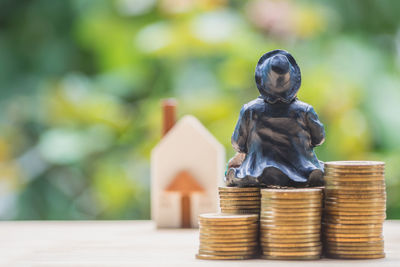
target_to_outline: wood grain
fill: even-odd
[[[262,264],[272,266],[331,266],[400,266],[400,221],[386,221],[384,228],[386,258],[375,260],[339,260],[325,259],[313,261],[269,261],[260,259],[240,261],[216,261],[196,260],[195,255],[198,249],[198,230],[190,229],[157,230],[154,223],[150,221],[19,221],[15,222],[0,222],[0,266],[175,266],[212,266],[216,265],[223,266],[258,266]]]

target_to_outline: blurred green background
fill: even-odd
[[[150,215],[149,168],[150,151],[160,139],[161,125],[160,98],[177,97],[179,115],[190,114],[196,115],[227,149],[227,159],[234,154],[229,141],[241,106],[258,96],[254,80],[254,68],[260,56],[270,50],[280,48],[292,52],[302,70],[303,80],[298,98],[313,105],[326,127],[327,141],[316,152],[323,161],[359,159],[383,160],[387,163],[388,219],[400,218],[400,19],[400,1],[378,0],[295,1],[283,0],[230,1],[226,0],[78,0],[64,1],[42,0],[1,0],[0,5],[0,219],[148,219]]]

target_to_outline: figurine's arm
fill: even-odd
[[[232,136],[231,141],[233,148],[238,152],[243,153],[247,153],[247,147],[248,127],[249,119],[248,110],[246,110],[245,106],[243,106],[240,112],[239,118]]]
[[[231,168],[236,168],[240,166],[243,162],[246,156],[246,154],[244,153],[237,152],[234,157],[231,158],[228,163],[228,169]]]
[[[313,147],[317,146],[323,143],[325,139],[325,132],[323,124],[319,121],[318,116],[313,108],[314,107],[309,106],[307,110],[306,116],[306,120],[308,127],[310,131],[311,138],[311,142]]]

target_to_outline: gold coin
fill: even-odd
[[[367,224],[349,225],[345,224],[329,223],[324,223],[324,227],[329,227],[337,229],[349,229],[353,230],[354,229],[360,229],[358,230],[365,229],[382,229],[383,225],[382,223],[371,224]]]
[[[260,206],[256,207],[257,208],[252,208],[252,206],[246,206],[240,207],[234,206],[236,207],[232,206],[230,207],[228,206],[221,206],[220,208],[225,210],[234,211],[241,210],[256,211],[260,211]]]
[[[312,187],[308,188],[284,188],[280,189],[270,188],[265,188],[261,189],[261,192],[266,194],[270,193],[285,194],[291,194],[289,193],[296,194],[294,193],[303,194],[310,194],[314,193],[317,194],[322,191],[321,187]]]
[[[358,238],[377,237],[382,237],[382,233],[376,232],[378,233],[342,233],[325,231],[323,232],[323,236],[335,238]]]
[[[290,208],[282,208],[278,206],[263,206],[262,205],[261,210],[267,212],[287,213],[292,213],[297,212],[301,213],[310,212],[320,212],[322,211],[322,207],[308,207]]]
[[[196,254],[196,258],[198,259],[209,260],[244,260],[253,258],[254,257],[253,255],[235,256],[237,255],[231,256],[222,256],[210,255]]]
[[[299,243],[286,243],[268,242],[260,242],[260,245],[263,247],[300,247],[310,247],[321,246],[322,243],[319,241],[315,242],[311,242]]]
[[[260,207],[264,209],[272,208],[278,210],[283,210],[292,209],[296,207],[299,207],[299,209],[317,209],[322,207],[323,203],[323,201],[312,203],[302,202],[304,203],[286,202],[282,202],[278,203],[267,201],[263,201],[262,199],[261,204],[261,206]]]
[[[258,232],[258,228],[249,229],[231,230],[210,230],[203,228],[204,229],[200,229],[200,233],[203,234],[208,234],[213,235],[211,234],[220,235],[225,235],[238,234],[242,235],[247,234],[256,233]]]
[[[249,235],[249,236],[253,234],[256,235],[258,230],[253,230],[229,231],[223,231],[225,232],[217,231],[206,231],[202,230],[201,233],[203,235],[207,235],[211,236],[218,235]]]
[[[254,204],[259,205],[260,203],[260,199],[256,200],[246,200],[244,199],[240,200],[224,199],[220,199],[220,203],[227,204],[237,204],[242,205],[246,204],[246,205],[250,204]]]
[[[235,237],[227,239],[228,238],[214,238],[204,237],[200,237],[200,242],[206,244],[225,244],[240,243],[244,243],[253,242],[258,240],[258,236],[253,236],[251,237],[247,237],[235,238]]]
[[[263,194],[261,197],[261,199],[271,200],[280,201],[304,201],[308,200],[315,201],[319,201],[319,199],[322,199],[323,195],[321,192],[319,195],[295,195],[287,197],[283,195],[273,195]]]
[[[330,176],[333,175],[341,175],[345,176],[362,175],[367,176],[374,175],[378,176],[381,175],[381,176],[385,175],[385,169],[381,168],[375,168],[355,169],[342,169],[326,168],[325,171],[324,175]]]
[[[259,248],[256,248],[256,249],[244,251],[225,251],[213,250],[209,250],[199,249],[199,253],[205,255],[226,256],[232,256],[239,255],[237,256],[249,255],[253,255],[259,252]]]
[[[277,239],[292,239],[311,238],[320,238],[320,232],[311,233],[301,234],[289,234],[277,233],[273,233],[266,231],[262,230],[261,232],[260,230],[260,237],[263,237]]]
[[[377,208],[381,208],[385,206],[386,205],[386,201],[377,202],[373,203],[355,203],[357,202],[344,203],[332,202],[327,200],[325,203],[325,208],[332,207],[342,208],[343,207],[365,208],[370,207],[370,209]]]
[[[386,218],[386,214],[374,215],[363,215],[365,216],[357,215],[340,215],[330,214],[326,214],[326,218],[334,219],[353,220],[358,220],[360,221],[374,219],[382,219],[382,220]]]
[[[324,178],[326,180],[331,180],[329,179],[344,181],[353,181],[351,180],[360,181],[384,181],[385,179],[385,173],[384,171],[380,171],[348,172],[343,172],[331,170],[331,171],[325,173]]]
[[[372,194],[367,195],[365,194],[335,194],[331,193],[326,195],[326,198],[336,198],[345,200],[364,199],[377,199],[386,200],[386,193]]]
[[[199,225],[208,226],[227,226],[242,225],[246,225],[253,224],[257,221],[220,221],[221,222],[215,221],[200,221],[199,219]],[[258,214],[233,214],[225,213],[223,214],[234,215],[254,215],[258,216]]]
[[[250,230],[257,229],[259,225],[257,224],[259,223],[255,223],[251,224],[243,225],[223,226],[208,226],[200,225],[200,230],[204,229],[209,230],[224,230],[222,231],[231,230]]]
[[[292,252],[292,251],[285,252],[277,251],[279,252],[273,251],[262,251],[262,254],[266,256],[284,257],[289,256],[295,257],[296,256],[318,256],[320,255],[322,250],[319,250],[315,251],[296,251]]]
[[[383,258],[385,257],[385,253],[375,254],[356,255],[352,254],[353,255],[342,254],[338,254],[328,253],[324,255],[329,258],[346,259],[376,259]]]
[[[386,183],[384,182],[374,182],[376,183],[369,182],[369,183],[343,182],[325,181],[325,187],[328,189],[349,190],[353,190],[357,191],[360,190],[375,190],[373,189],[380,190],[386,188]]]
[[[383,244],[379,245],[369,246],[347,246],[337,245],[334,243],[326,243],[324,247],[326,249],[324,250],[333,251],[353,251],[364,252],[364,253],[367,251],[382,251],[384,250],[384,246]]]
[[[296,225],[300,223],[301,225],[308,224],[314,224],[321,223],[322,218],[320,217],[322,216],[306,217],[293,217],[289,218],[281,217],[276,217],[270,216],[268,217],[263,215],[259,218],[264,224],[266,223],[270,223],[278,225],[281,225],[287,223],[287,225]]]
[[[325,253],[330,254],[350,255],[356,255],[375,254],[384,253],[384,250],[382,246],[381,248],[365,249],[365,248],[357,250],[338,249],[325,248]]]
[[[382,216],[386,214],[385,211],[353,211],[355,212],[351,211],[332,210],[326,209],[325,211],[325,215],[330,216],[330,215],[339,216],[369,216],[373,215],[378,216]]]
[[[335,163],[333,164],[327,163],[326,162],[324,166],[325,172],[328,170],[329,170],[354,171],[362,170],[375,169],[384,170],[385,168],[385,164],[374,164],[376,163],[370,164],[363,164],[357,165],[352,163],[356,163],[354,161],[350,164],[345,163],[347,164]]]
[[[376,199],[375,201],[371,202],[356,201],[358,200],[356,199],[343,199],[339,201],[337,201],[330,199],[327,198],[325,202],[325,208],[327,204],[328,205],[335,207],[337,205],[345,205],[349,206],[360,205],[364,205],[364,207],[361,206],[360,208],[365,208],[365,206],[367,206],[371,204],[379,204],[374,207],[369,208],[369,210],[376,208],[382,208],[382,205],[386,205],[386,200],[384,199]],[[340,208],[345,208],[345,206],[344,206]]]
[[[278,239],[268,238],[261,236],[260,238],[260,242],[265,244],[267,243],[271,243],[292,244],[312,242],[316,242],[321,241],[321,237],[320,236],[313,238],[307,238],[289,239]]]
[[[326,242],[324,245],[325,248],[331,250],[337,250],[356,251],[370,251],[383,250],[384,246],[383,241],[381,242],[374,242],[377,243],[377,244],[365,246],[356,246],[358,245],[348,246],[338,245],[337,243],[333,242]]]
[[[247,247],[256,246],[258,245],[258,241],[257,239],[253,239],[253,240],[246,242],[218,242],[205,240],[201,240],[200,245],[200,246],[219,247]]]
[[[301,223],[302,225],[307,224],[316,224],[321,222],[321,216],[300,217],[291,218],[279,217],[278,217],[262,215],[260,218],[260,222],[261,220],[265,225],[265,223],[269,223],[281,225],[282,223],[286,223],[289,225]]]
[[[365,177],[372,176],[384,176],[385,174],[385,169],[379,168],[361,169],[355,170],[351,169],[343,170],[345,169],[340,169],[326,168],[325,171],[324,176],[338,175],[347,176],[367,176]]]
[[[249,229],[231,230],[222,230],[224,229],[218,230],[211,230],[203,228],[198,231],[202,234],[207,234],[214,235],[212,234],[219,235],[225,235],[238,234],[242,235],[247,234],[256,233],[258,232],[258,228]]]
[[[259,243],[255,242],[256,245],[250,246],[251,245],[247,246],[246,245],[233,247],[221,246],[208,246],[201,244],[200,245],[200,250],[204,251],[208,251],[231,252],[246,251],[250,251],[252,252],[258,249],[258,244]]]
[[[221,204],[220,206],[221,208],[234,209],[255,209],[260,208],[260,205],[239,205],[241,206],[237,205],[235,206],[233,205]]]
[[[236,196],[238,197],[234,196],[236,197],[228,196],[221,196],[219,197],[220,201],[257,201],[259,202],[261,198],[259,197],[242,197]]]
[[[211,251],[221,251],[219,252],[226,251],[232,251],[230,252],[236,251],[234,252],[241,251],[255,251],[258,247],[258,242],[253,242],[251,243],[246,244],[246,243],[238,244],[237,243],[235,247],[233,243],[233,246],[219,245],[213,245],[201,243],[200,246],[200,250]]]
[[[323,229],[323,231],[325,234],[329,234],[334,235],[332,234],[341,235],[348,235],[361,236],[365,235],[370,236],[382,235],[382,229],[366,230],[352,230],[354,231],[348,230],[341,230],[343,229],[338,230],[333,228],[327,228]]]
[[[331,178],[333,179],[325,179],[325,187],[326,185],[343,186],[348,186],[352,187],[357,186],[376,186],[381,187],[386,185],[384,184],[386,184],[384,180],[373,181],[369,180],[368,181],[364,180],[358,181],[349,181],[345,180],[335,179]]]
[[[241,235],[254,233],[259,230],[256,227],[255,229],[243,230],[214,230],[202,229],[199,231],[203,234],[207,234],[211,235],[216,234],[222,235],[225,234],[229,235],[230,234],[234,235],[238,234]]]
[[[276,243],[279,244],[296,244],[300,243],[317,242],[321,241],[321,237],[320,236],[316,237],[304,238],[290,239],[280,238],[282,239],[274,238],[268,238],[261,236],[260,237],[260,242],[264,244]]]
[[[327,168],[355,168],[368,168],[377,167],[384,168],[385,166],[385,162],[377,161],[330,161],[328,162],[324,162],[324,167]]]
[[[376,208],[369,210],[364,207],[365,208],[354,207],[350,207],[334,206],[336,207],[331,206],[327,206],[324,210],[324,211],[323,215],[327,216],[328,215],[341,215],[345,216],[356,215],[361,215],[361,217],[364,212],[364,216],[369,215],[376,215],[380,214],[382,215],[386,214],[386,212],[385,207]],[[369,213],[370,214],[365,214],[365,213]]]
[[[275,212],[263,211],[263,209],[260,213],[261,218],[262,217],[264,216],[279,217],[291,218],[302,217],[317,217],[321,216],[322,212],[322,210],[314,212],[315,211],[303,212],[294,212],[290,213],[286,212],[281,212],[277,211]]]
[[[284,210],[287,208],[292,208],[299,207],[304,209],[305,208],[311,209],[320,208],[322,207],[323,203],[322,201],[316,202],[276,202],[266,201],[262,200],[260,206],[262,209],[265,208],[273,207],[277,209],[278,208],[282,210]]]
[[[260,257],[261,259],[272,260],[316,260],[321,258],[321,255],[311,256],[282,256],[271,256],[261,255]]]
[[[373,237],[361,237],[363,238],[357,237],[352,237],[354,238],[346,237],[340,237],[328,236],[324,236],[324,240],[328,241],[329,242],[368,242],[379,241],[383,239],[383,236]]]
[[[294,189],[262,189],[261,192],[262,196],[273,197],[282,197],[286,199],[287,198],[298,198],[302,196],[303,197],[307,196],[308,197],[314,196],[318,197],[322,194],[322,189],[320,188],[298,188]]]
[[[325,250],[328,254],[332,254],[349,255],[356,255],[375,254],[379,254],[384,253],[383,248],[379,249],[369,250],[346,250],[340,249],[342,250],[330,249],[330,248]]]
[[[265,233],[266,234],[270,234],[289,235],[301,235],[318,234],[318,236],[321,232],[321,230],[320,229],[304,230],[274,230],[263,228],[261,228],[260,231],[260,235]]]
[[[363,193],[365,192],[367,193],[376,192],[374,193],[384,192],[386,187],[384,186],[361,186],[363,187],[357,186],[342,186],[326,185],[327,190],[341,190],[343,195],[343,193]]]
[[[373,180],[380,179],[384,179],[385,175],[385,171],[381,169],[372,169],[366,170],[368,169],[362,170],[345,170],[347,171],[341,170],[336,170],[330,169],[326,171],[324,175],[324,179],[335,178],[343,179],[358,178],[362,178],[366,180],[370,179]]]
[[[327,226],[323,226],[323,231],[326,232],[332,233],[349,234],[353,234],[351,233],[358,234],[374,234],[381,233],[382,235],[382,228],[361,229],[356,229],[340,228],[336,228]]]
[[[322,246],[320,244],[319,246],[311,247],[272,247],[262,247],[262,251],[267,252],[307,252],[316,251],[320,251],[322,250]]]
[[[257,214],[260,212],[257,210],[249,210],[245,209],[241,210],[233,210],[221,209],[222,212],[230,214]]]
[[[381,186],[386,184],[384,176],[370,176],[365,178],[360,176],[355,177],[351,177],[345,176],[347,177],[333,176],[324,176],[325,187],[328,184],[335,184],[340,185],[349,184],[354,186],[354,185],[358,184],[363,186],[366,185],[377,185]]]
[[[384,186],[380,187],[368,187],[362,186],[364,187],[337,186],[326,186],[327,193],[328,197],[332,191],[335,190],[340,191],[340,194],[382,194],[384,193],[386,189]]]
[[[260,192],[260,188],[256,187],[218,187],[219,192]]]
[[[386,197],[366,198],[355,198],[357,197],[351,198],[342,198],[335,196],[327,196],[325,199],[325,204],[328,203],[332,203],[337,204],[335,203],[342,204],[340,203],[347,204],[371,204],[377,203],[382,204],[386,203]]]
[[[350,224],[356,224],[354,225],[361,224],[368,224],[383,223],[384,219],[378,219],[360,220],[355,220],[337,219],[333,219],[329,217],[325,217],[323,220],[326,222],[331,223]]]
[[[361,188],[354,190],[353,189],[347,190],[345,188],[335,189],[326,188],[326,196],[335,195],[344,195],[348,194],[353,195],[365,195],[367,194],[372,195],[381,196],[385,194],[385,188],[377,189],[365,190]]]
[[[207,214],[203,214],[199,215],[199,220],[201,220],[213,222],[223,222],[227,221],[231,222],[236,221],[256,221],[258,220],[258,216],[254,215],[235,215],[229,214],[213,213],[209,213]]]
[[[384,242],[383,239],[378,241],[364,242],[352,242],[348,241],[344,242],[340,241],[330,241],[324,240],[326,241],[325,244],[326,247],[344,247],[344,249],[359,249],[363,248],[380,247],[384,246]]]
[[[350,224],[345,224],[329,223],[323,222],[322,227],[324,229],[330,230],[333,231],[343,231],[354,232],[361,231],[359,232],[366,231],[377,231],[382,230],[382,223],[374,224],[354,224],[348,225]]]
[[[267,229],[271,231],[286,231],[284,230],[293,231],[313,231],[320,230],[321,228],[321,226],[320,222],[314,223],[316,224],[306,225],[303,224],[299,225],[279,225],[268,223],[263,223],[261,220],[260,223],[260,229]]]
[[[356,204],[363,203],[374,203],[378,201],[379,202],[386,202],[385,199],[380,198],[376,198],[354,199],[346,199],[329,196],[330,197],[326,197],[325,201],[326,201],[334,203],[358,203]]]
[[[286,226],[303,225],[309,225],[320,224],[322,220],[321,217],[312,218],[308,218],[298,217],[299,218],[293,220],[289,218],[290,219],[283,219],[269,218],[263,217],[259,220],[261,220],[262,224],[270,224],[278,226],[283,226],[288,225]]]
[[[240,208],[236,208],[221,206],[223,207],[220,207],[221,210],[225,210],[229,212],[225,212],[228,213],[238,211],[244,211],[257,212],[257,214],[259,213],[260,209],[260,207],[256,208],[250,208],[243,206],[245,207]],[[225,213],[224,211],[223,213]]]
[[[262,201],[266,202],[281,203],[288,203],[286,202],[293,203],[317,203],[321,202],[322,196],[321,194],[319,197],[312,198],[308,198],[308,196],[304,196],[303,198],[275,198],[262,195],[261,200]]]
[[[367,207],[346,207],[338,206],[340,207],[329,205],[324,208],[324,212],[330,211],[335,212],[369,212],[367,211],[376,212],[385,212],[386,210],[386,204],[385,206],[369,208]]]
[[[323,201],[321,198],[319,201],[313,201],[309,200],[301,201],[281,200],[270,200],[262,199],[260,202],[261,207],[267,207],[267,208],[271,207],[276,209],[278,208],[282,210],[289,208],[294,209],[292,208],[298,207],[304,209],[317,208],[322,207]]]
[[[252,192],[246,193],[224,193],[220,192],[219,195],[220,198],[233,198],[231,197],[237,198],[248,197],[257,198],[261,198],[261,194],[259,193],[250,193]]]
[[[251,233],[237,234],[216,234],[204,233],[200,232],[200,238],[212,239],[217,240],[224,240],[239,239],[244,238],[248,239],[249,238],[257,238],[258,236],[258,232]]]
[[[257,221],[200,221],[199,219],[199,225],[210,226],[227,226],[242,225],[246,225],[253,224]],[[225,213],[223,214],[234,215],[254,215],[258,216],[258,214],[233,214]]]
[[[349,215],[337,214],[329,213],[325,213],[325,218],[328,218],[336,220],[336,219],[349,220],[355,220],[360,221],[374,219],[386,219],[386,213],[375,214],[367,215],[354,215],[356,214]]]
[[[259,203],[261,199],[262,198],[254,197],[220,197],[220,202],[257,202]]]

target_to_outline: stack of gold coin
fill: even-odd
[[[325,163],[325,203],[323,225],[323,235],[325,256],[335,258],[362,259],[381,258],[385,257],[384,248],[384,244],[382,232],[383,228],[383,222],[386,217],[386,196],[384,174],[385,163],[381,162],[361,161],[340,161],[338,162],[329,162]]]
[[[317,259],[321,257],[322,248],[321,239],[322,192],[322,188],[305,188],[301,189],[261,189],[260,237],[262,258],[271,259],[294,260]]]
[[[259,216],[254,214],[203,214],[199,216],[200,243],[199,252],[195,257],[199,259],[247,259],[255,257],[258,253],[258,224]]]
[[[221,212],[225,213],[240,214],[259,214],[260,208],[260,188],[252,187],[247,187],[243,188],[237,187],[219,187],[219,192],[220,204]]]

